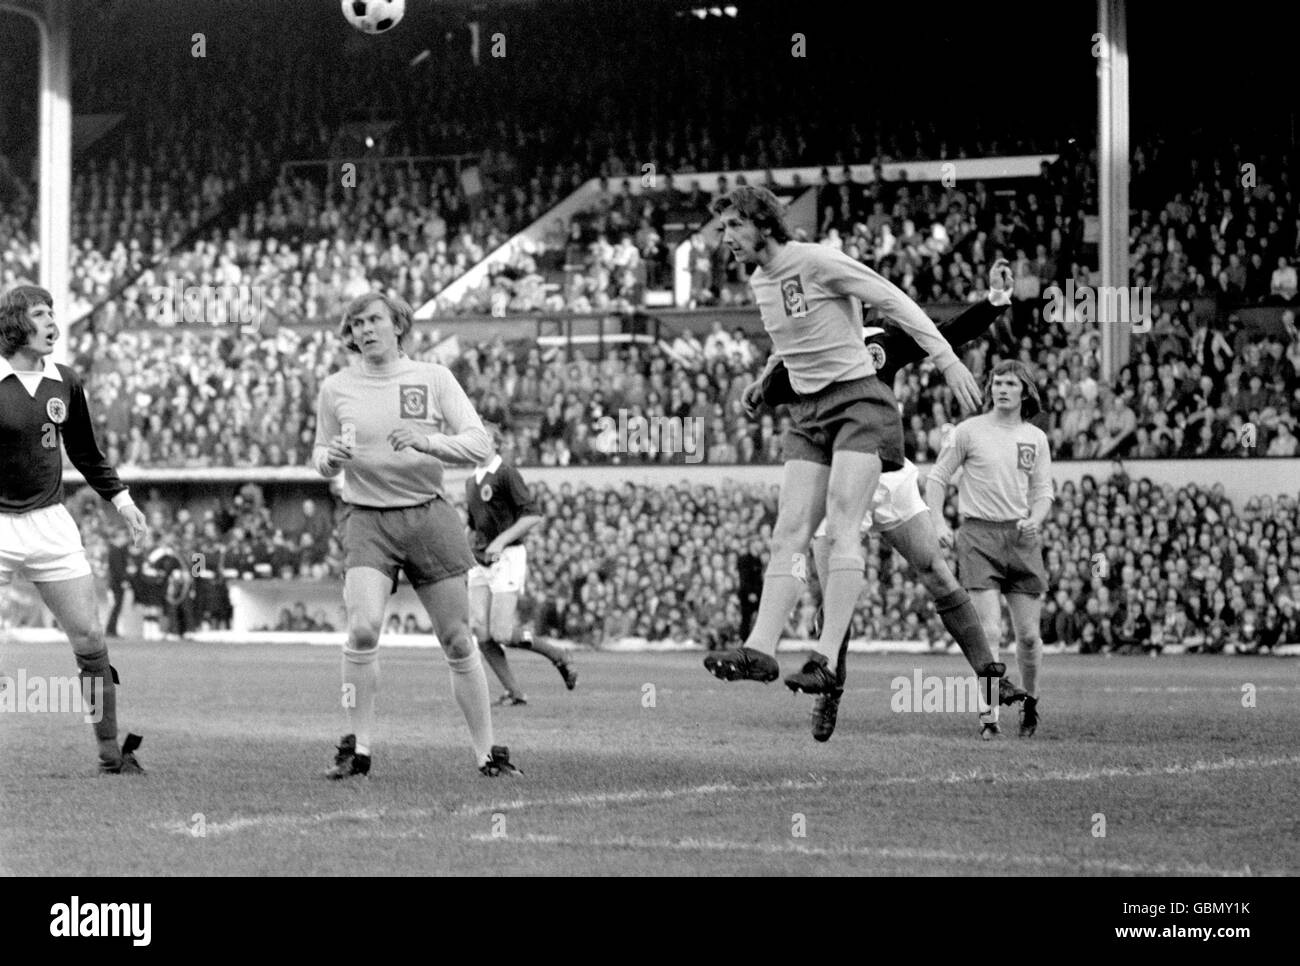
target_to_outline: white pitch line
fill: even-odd
[[[812,857],[871,858],[900,860],[908,862],[943,861],[973,865],[998,864],[1040,869],[1060,867],[1122,874],[1248,876],[1254,874],[1248,866],[1241,869],[1219,869],[1206,865],[1140,865],[1096,859],[970,852],[953,852],[939,849],[847,846],[823,847],[794,843],[756,843],[703,838],[659,839],[619,836],[607,839],[578,839],[552,835],[495,836],[485,833],[473,833],[469,838],[474,841],[501,844],[519,843],[580,848],[636,849],[656,851],[749,853],[774,856],[800,855]]]
[[[236,817],[224,822],[206,822],[205,831],[207,838],[254,829],[281,829],[304,828],[337,821],[423,820],[440,816],[469,817],[501,812],[551,807],[574,808],[600,808],[612,805],[725,795],[834,789],[853,789],[907,785],[952,785],[970,783],[1001,784],[1034,784],[1047,781],[1082,782],[1105,778],[1145,778],[1300,765],[1300,754],[1281,758],[1180,762],[1160,766],[1134,767],[1121,766],[1012,775],[983,772],[978,769],[928,777],[896,776],[882,779],[817,777],[761,782],[737,783],[725,782],[666,789],[638,788],[535,799],[517,799],[488,803],[463,805],[453,810],[367,808],[297,816],[280,813]],[[158,827],[175,834],[194,836],[190,822],[170,822]]]
[[[943,776],[926,777],[900,776],[881,779],[856,779],[834,780],[827,778],[746,783],[721,783],[672,789],[632,789],[623,791],[590,793],[543,799],[518,799],[478,805],[466,805],[454,810],[455,815],[478,815],[501,811],[553,806],[570,807],[601,807],[612,804],[725,794],[817,789],[829,786],[851,788],[903,785],[983,783],[1006,784],[1033,783],[1048,781],[1080,782],[1103,778],[1130,777],[1141,778],[1300,764],[1300,755],[1282,758],[1262,759],[1226,759],[1215,762],[1174,763],[1169,765],[1139,768],[1121,766],[1070,771],[1058,771],[1012,775],[981,772],[977,769],[963,773],[951,772]]]

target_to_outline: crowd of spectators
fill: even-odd
[[[1222,487],[1162,486],[1130,477],[1122,467],[1100,485],[1090,476],[1062,485],[1043,533],[1049,587],[1042,623],[1044,641],[1085,651],[1144,649],[1158,651],[1170,643],[1200,651],[1270,651],[1282,644],[1300,644],[1300,500],[1286,496],[1253,500],[1238,512],[1223,495]],[[720,486],[648,488],[631,485],[603,491],[584,486],[536,487],[549,523],[529,539],[531,566],[540,589],[534,618],[538,632],[598,644],[623,637],[679,640],[721,646],[742,637],[741,561],[749,554],[760,573],[776,508],[776,489],[723,482]],[[952,646],[928,595],[902,559],[872,536],[868,560],[868,589],[852,620],[852,636],[876,640],[924,640],[937,647]],[[788,638],[809,639],[814,612],[812,597],[806,593],[784,630]],[[1009,621],[1004,613],[1004,640],[1011,640]],[[646,515],[657,521],[653,528],[637,522]],[[946,511],[955,525],[954,499]]]
[[[1224,495],[1222,486],[1156,484],[1117,465],[1102,483],[1089,476],[1062,484],[1042,533],[1048,585],[1041,629],[1045,643],[1090,652],[1160,651],[1170,644],[1196,651],[1261,652],[1300,642],[1300,496],[1257,497],[1238,509]],[[582,483],[532,484],[546,524],[529,534],[530,588],[522,612],[536,633],[598,646],[630,637],[723,646],[741,639],[757,603],[779,488],[722,481],[715,485],[623,486],[601,490]],[[172,634],[229,626],[229,581],[268,578],[341,579],[341,555],[331,511],[312,500],[292,500],[269,509],[259,488],[249,485],[233,497],[181,507],[150,493],[143,505],[156,537],[146,552],[130,549],[119,521],[84,490],[72,504],[96,571],[107,575],[116,598],[124,580],[142,605],[155,608]],[[927,641],[934,647],[952,646],[930,598],[904,561],[873,535],[868,550],[868,589],[851,622],[854,638]],[[288,600],[271,630],[329,630],[329,619]],[[806,593],[786,625],[787,638],[809,639],[814,615],[812,596]],[[417,618],[388,628],[394,632],[426,632]],[[948,500],[946,512],[956,526],[955,500]],[[1012,639],[1004,613],[1004,641]],[[120,599],[108,622],[114,627]]]
[[[503,427],[505,451],[521,466],[556,466],[635,462],[779,463],[785,411],[745,414],[740,394],[761,370],[766,358],[748,329],[715,323],[703,340],[687,328],[656,343],[610,347],[600,359],[524,340],[445,344],[436,331],[419,326],[413,356],[447,361],[483,417]],[[1300,335],[1290,309],[1283,312],[1286,339],[1260,334],[1232,322],[1218,331],[1185,300],[1170,309],[1154,304],[1150,333],[1135,336],[1132,360],[1111,384],[1101,379],[1097,333],[1065,320],[1045,321],[1033,313],[1025,330],[1011,319],[963,351],[966,363],[979,378],[1000,358],[1018,356],[1035,374],[1045,413],[1039,418],[1057,459],[1295,456],[1300,405]],[[113,463],[129,466],[309,466],[319,384],[350,360],[331,329],[284,329],[247,338],[233,326],[220,334],[165,330],[84,333],[72,340],[72,363],[85,374],[101,443]],[[906,455],[926,463],[936,456],[946,428],[961,417],[941,377],[925,361],[901,372],[894,388],[904,419]],[[688,453],[664,443],[634,453],[607,432],[611,423],[693,420],[697,449]]]

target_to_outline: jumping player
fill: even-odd
[[[940,542],[951,547],[954,535],[942,516],[948,484],[959,467],[964,470],[958,485],[958,506],[962,521],[956,539],[958,574],[963,587],[970,593],[996,658],[1001,622],[999,590],[1007,601],[1017,645],[1017,661],[1027,694],[1021,712],[1020,737],[1032,737],[1039,722],[1037,680],[1041,658],[1040,613],[1047,584],[1040,530],[1054,500],[1049,443],[1044,431],[1028,422],[1040,409],[1038,394],[1026,365],[1016,360],[1004,360],[995,366],[990,377],[991,411],[960,423],[944,444],[926,481],[926,497]],[[982,714],[981,736],[987,740],[1000,734],[997,706]]]
[[[712,203],[723,229],[723,240],[738,260],[754,268],[751,283],[773,351],[763,376],[746,388],[743,399],[751,413],[760,404],[764,379],[781,362],[799,399],[790,406],[793,422],[784,439],[785,463],[777,518],[771,538],[771,557],[753,629],[742,647],[713,653],[705,659],[705,667],[721,679],[772,682],[780,673],[775,651],[783,625],[800,594],[810,540],[818,522],[826,518],[830,540],[822,633],[803,669],[785,680],[790,688],[818,695],[839,687],[832,665],[865,581],[865,560],[857,531],[869,508],[882,470],[903,467],[902,421],[891,389],[876,376],[876,364],[862,340],[862,304],[873,306],[908,332],[936,364],[965,411],[978,409],[980,387],[924,312],[892,283],[847,255],[825,246],[791,241],[778,198],[762,187],[742,186]]]
[[[75,523],[64,505],[61,448],[93,489],[116,508],[127,524],[137,547],[147,536],[146,519],[97,445],[82,381],[71,367],[47,362],[59,335],[50,292],[37,286],[20,284],[0,298],[0,506],[0,585],[8,585],[17,573],[30,579],[72,645],[98,746],[101,774],[142,774],[134,752],[143,739],[130,733],[119,748],[117,737],[117,672],[111,665],[99,615],[91,570]]]
[[[1026,693],[1004,677],[1006,665],[996,661],[969,594],[959,584],[945,560],[925,503],[921,498],[916,465],[905,459],[903,470],[882,473],[869,514],[862,523],[862,540],[873,527],[887,546],[897,551],[910,565],[935,602],[937,613],[976,673],[986,683],[982,696],[987,705],[992,703],[991,679],[998,679],[1000,704],[1011,704],[1024,698]],[[941,334],[956,350],[979,337],[996,322],[1011,301],[1012,275],[1008,261],[1000,259],[989,270],[989,296],[940,327]],[[925,357],[921,349],[901,329],[865,328],[866,344],[876,361],[878,376],[891,387],[899,370]],[[849,635],[847,631],[840,644],[837,666],[838,688],[816,697],[812,718],[813,737],[820,741],[829,740],[835,728],[846,672],[846,658]],[[771,406],[792,401],[778,366],[764,393],[764,402]],[[824,521],[813,540],[813,553],[818,575],[825,573],[829,554]]]
[[[491,442],[466,394],[446,367],[405,357],[402,351],[413,335],[413,311],[403,300],[371,292],[353,299],[344,314],[339,333],[348,349],[361,354],[360,363],[328,376],[320,388],[314,461],[318,471],[329,478],[343,472],[342,498],[351,508],[344,524],[344,600],[349,628],[342,661],[343,696],[351,731],[339,743],[334,766],[326,773],[332,780],[370,773],[374,717],[378,680],[377,648],[387,599],[396,588],[399,570],[404,570],[427,612],[447,657],[453,694],[467,722],[477,766],[487,776],[517,773],[504,746],[494,746],[488,686],[479,654],[469,631],[466,574],[474,562],[458,514],[442,495],[443,461],[476,464],[489,457]]]
[[[543,520],[519,471],[495,452],[490,461],[478,466],[466,482],[466,503],[469,519],[470,546],[477,564],[468,572],[470,623],[484,657],[507,691],[496,703],[503,705],[522,705],[528,702],[511,671],[503,646],[530,649],[552,661],[570,691],[577,685],[577,674],[561,649],[542,641],[534,641],[530,633],[522,629],[517,617],[518,600],[525,586],[527,560],[523,537]],[[494,444],[499,444],[499,430],[489,423]]]

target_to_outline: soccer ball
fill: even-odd
[[[341,7],[344,16],[352,26],[367,34],[379,34],[388,32],[402,20],[405,10],[405,0],[342,0]]]

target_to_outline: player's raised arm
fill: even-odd
[[[819,281],[831,291],[856,298],[864,304],[876,308],[903,328],[920,346],[940,370],[964,411],[973,412],[979,408],[981,395],[978,383],[957,357],[952,347],[921,308],[898,287],[871,269],[842,253],[828,248],[827,257],[818,262]]]
[[[434,378],[434,386],[438,406],[451,433],[437,433],[427,436],[424,451],[446,462],[476,465],[485,462],[492,454],[492,441],[467,395],[448,368],[439,365]]]
[[[938,328],[940,333],[953,349],[957,350],[984,335],[1011,302],[1012,277],[1009,263],[1004,259],[998,259],[991,268],[989,274],[990,288],[986,298],[972,305]],[[887,385],[892,385],[899,369],[925,358],[925,352],[905,330],[890,326],[880,338],[886,361],[876,372]]]

